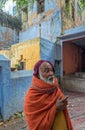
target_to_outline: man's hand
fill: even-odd
[[[66,96],[63,100],[62,97],[61,96],[57,99],[56,104],[57,111],[62,110],[64,110],[66,108],[67,104],[67,100],[68,96]]]

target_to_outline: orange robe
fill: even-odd
[[[61,91],[58,86],[58,82],[56,78],[55,77],[55,81],[54,84],[49,84],[44,82],[36,77],[33,77],[32,84],[26,95],[24,105],[24,110],[26,117],[27,122],[28,124],[29,130],[51,130],[53,125],[56,113],[57,108],[56,103],[57,98],[60,96],[64,97],[63,93]],[[68,130],[73,130],[70,119],[68,114],[67,109],[63,111],[66,119]],[[56,127],[57,129],[57,126]]]

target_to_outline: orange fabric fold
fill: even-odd
[[[59,96],[62,96],[64,99],[64,96],[62,92],[61,91],[58,86],[58,82],[56,78],[55,77],[55,81],[53,85],[46,83],[35,77],[33,77],[32,84],[30,88],[26,94],[24,105],[24,110],[26,117],[27,122],[28,124],[29,130],[51,130],[55,116],[56,112],[56,101]],[[70,119],[68,114],[67,110],[67,108],[64,112],[66,119],[68,127],[68,130],[73,130]]]

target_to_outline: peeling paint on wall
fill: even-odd
[[[0,48],[12,45],[13,44],[18,42],[18,33],[17,35],[16,31],[6,27],[0,27]]]
[[[61,31],[61,25],[62,27],[61,18],[61,10],[60,9],[56,11],[55,11],[50,19],[46,21],[42,21],[40,24],[34,25],[33,26],[28,28],[25,32],[20,32],[19,38],[20,40],[20,42],[34,38],[38,37],[46,39],[52,42],[55,42],[56,41],[56,37],[60,35]]]
[[[55,8],[57,5],[57,4],[56,0],[45,0],[45,11],[51,10]]]

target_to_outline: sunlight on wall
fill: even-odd
[[[21,60],[23,60],[25,63],[25,69],[28,70],[32,70],[34,66],[34,65],[40,58],[40,39],[38,38],[30,40],[24,42],[13,45],[12,45],[10,50],[8,51],[6,50],[0,51],[0,54],[2,54],[9,58],[11,61],[11,67],[15,67],[15,64],[19,64]],[[21,55],[23,58],[23,59],[21,59]]]

